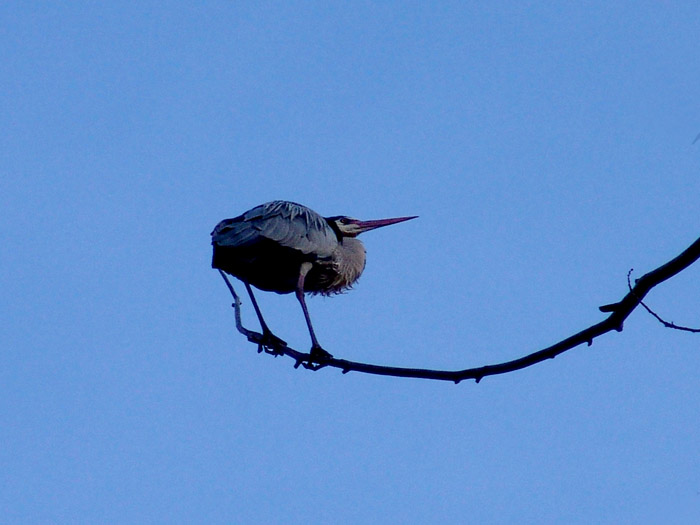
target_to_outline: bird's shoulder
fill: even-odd
[[[335,233],[322,216],[305,206],[287,201],[273,201],[257,206],[237,217],[221,221],[212,231],[212,242],[222,246],[244,246],[265,240],[277,242],[282,246],[295,249],[305,253],[315,253],[321,257],[329,256],[337,245],[337,238]]]

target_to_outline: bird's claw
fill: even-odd
[[[280,349],[280,347],[286,347],[287,343],[273,334],[269,331],[263,331],[262,338],[258,342],[258,353],[266,352],[275,355],[280,355],[283,353]]]
[[[329,360],[333,358],[332,354],[331,354],[318,345],[316,345],[311,348],[309,355],[310,357],[309,361],[318,363],[322,364]]]
[[[307,369],[314,371],[324,368],[333,357],[333,356],[318,345],[313,345],[307,357],[300,357],[295,364],[294,368],[301,366]]]

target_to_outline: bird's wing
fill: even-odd
[[[222,220],[212,232],[212,242],[222,246],[233,246],[238,247],[250,245],[265,239],[276,242],[283,246],[295,249],[307,254],[313,253],[320,257],[330,256],[337,243],[335,234],[323,217],[303,206],[285,201],[275,201],[255,207],[237,218]]]

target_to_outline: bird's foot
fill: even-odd
[[[333,358],[332,354],[331,354],[318,345],[313,345],[310,351],[310,361],[321,363],[329,360]]]
[[[281,347],[286,347],[287,343],[283,340],[274,335],[271,331],[267,330],[263,330],[262,338],[258,343],[258,353],[264,352],[269,353],[275,355],[280,355],[283,353],[278,349]]]
[[[302,366],[307,369],[315,371],[327,366],[328,362],[334,357],[318,345],[316,344],[312,346],[307,358],[302,357],[298,359],[294,367],[295,368]]]

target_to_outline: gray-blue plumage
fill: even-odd
[[[331,256],[338,242],[337,235],[326,219],[307,207],[287,201],[273,201],[254,208],[235,218],[222,221],[217,225],[212,233],[212,240],[215,245],[239,247],[252,244],[261,239],[267,239],[278,243],[282,246],[294,249],[306,254],[315,253],[323,257]]]

